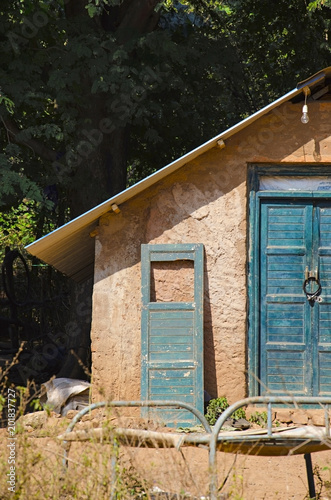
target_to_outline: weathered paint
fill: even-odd
[[[280,394],[290,394],[318,396],[331,395],[331,302],[330,298],[331,284],[331,211],[328,193],[314,193],[300,193],[300,199],[293,199],[293,193],[280,194],[276,193],[264,194],[260,192],[261,216],[260,226],[261,230],[261,290],[260,311],[261,345],[259,350],[261,354],[261,379],[262,385]],[[317,274],[322,286],[319,296],[322,302],[308,300],[303,291],[303,284],[308,271],[311,276]]]
[[[141,351],[142,361],[141,384],[141,399],[146,400],[159,400],[173,398],[187,402],[202,412],[204,408],[203,361],[203,244],[164,244],[162,245],[142,245],[141,259],[142,263],[142,313],[141,330],[142,336]],[[167,288],[168,301],[164,302],[164,297],[160,294],[159,301],[152,300],[151,292],[152,288],[152,262],[160,262],[171,264],[192,261],[194,271],[194,281],[191,301],[179,301],[176,279],[170,283],[174,285],[171,297]],[[186,425],[197,423],[193,415],[186,412],[179,414],[177,410],[153,410],[154,415],[169,424]],[[143,413],[147,417],[149,410],[145,409]],[[180,271],[180,266],[176,265],[176,271]]]
[[[120,206],[121,213],[111,215],[112,224],[100,226],[96,242],[95,279],[93,302],[92,344],[93,378],[96,395],[98,387],[103,388],[107,395],[120,399],[135,399],[140,397],[140,364],[141,342],[140,338],[141,304],[140,281],[141,277],[140,256],[140,244],[203,243],[205,248],[204,325],[204,369],[205,388],[212,397],[226,395],[231,402],[243,397],[248,393],[247,384],[248,357],[255,348],[256,336],[247,337],[247,329],[252,323],[254,308],[249,307],[255,299],[253,290],[249,305],[247,301],[247,283],[253,288],[254,279],[259,271],[258,267],[248,269],[247,247],[248,240],[247,209],[248,191],[247,163],[285,166],[298,164],[310,171],[312,165],[324,165],[331,162],[331,102],[316,102],[309,103],[309,125],[302,125],[300,121],[302,105],[288,103],[272,111],[226,141],[224,149],[214,148],[149,188],[143,193]],[[257,251],[250,245],[248,257]],[[252,214],[253,197],[249,209]],[[162,293],[167,296],[166,286]],[[249,340],[251,349],[246,348]],[[167,292],[171,296],[171,286]]]

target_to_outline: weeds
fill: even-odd
[[[120,473],[119,482],[120,488],[118,492],[119,494],[118,496],[124,495],[128,493],[132,498],[145,500],[149,497],[148,493],[151,489],[152,485],[138,476],[136,471],[132,465],[127,469],[124,467]]]
[[[235,471],[233,474],[231,487],[230,492],[230,496],[231,500],[244,500],[243,491],[243,485],[244,487],[243,480],[243,476]]]
[[[250,422],[258,425],[264,428],[267,427],[267,419],[268,421],[267,412],[265,411],[261,412],[257,411],[249,417],[249,420]],[[273,423],[274,428],[275,427],[279,427],[281,425],[279,421],[275,420]]]
[[[38,392],[33,383],[25,387],[16,387],[17,395],[17,409],[16,436],[17,448],[15,493],[8,491],[7,484],[8,465],[6,456],[0,455],[0,500],[92,500],[96,499],[105,500],[111,498],[118,500],[134,499],[149,500],[156,498],[172,498],[167,492],[172,491],[179,492],[173,498],[187,498],[196,499],[206,495],[208,484],[208,459],[206,450],[188,449],[180,449],[180,453],[175,449],[150,450],[120,446],[112,438],[113,428],[121,426],[121,416],[112,408],[107,407],[102,410],[96,410],[86,415],[86,420],[76,424],[76,430],[86,430],[101,427],[110,438],[101,440],[91,438],[86,442],[73,442],[68,457],[68,466],[65,470],[62,463],[63,455],[62,443],[57,437],[64,432],[70,422],[69,418],[61,418],[49,409],[41,406]],[[221,471],[219,475],[220,485],[218,493],[219,499],[241,500],[252,496],[246,496],[247,493],[241,458],[230,467],[222,460],[219,465]],[[317,498],[330,498],[331,482],[325,479],[325,472],[329,467],[321,468],[314,466],[314,473],[316,482]],[[211,401],[207,411],[207,418],[212,425],[229,405],[224,397]],[[0,402],[4,409],[10,384],[7,378],[0,373]],[[256,412],[249,420],[262,426],[266,424],[267,416],[266,412]],[[25,425],[26,412],[34,410],[35,421],[31,424]],[[3,427],[0,431],[0,439],[3,443],[7,438],[7,429]],[[246,418],[245,411],[241,410],[234,413],[233,418]],[[142,426],[150,429],[153,424],[144,422]],[[107,395],[103,393],[102,399],[107,399]],[[265,497],[273,500],[276,496]],[[232,462],[233,456],[227,458]],[[195,469],[191,467],[195,461]]]
[[[219,417],[229,406],[229,404],[226,397],[221,397],[210,400],[207,409],[205,416],[210,425],[214,425]],[[231,418],[237,420],[241,418],[246,418],[245,410],[242,408],[240,408],[232,414]]]
[[[51,500],[109,498],[110,494],[110,484],[109,448],[95,443],[89,443],[83,446],[84,452],[74,453],[67,472],[64,474],[62,462],[63,451],[60,444],[57,440],[57,435],[62,433],[68,425],[68,420],[54,417],[48,407],[41,412],[40,392],[32,381],[25,386],[15,386],[16,399],[11,401],[16,407],[15,434],[12,438],[15,442],[15,462],[11,467],[15,467],[15,492],[8,490],[7,478],[10,467],[6,455],[0,457],[0,494],[1,500],[13,499],[27,500],[32,498],[36,500],[47,499]],[[1,441],[6,443],[8,438],[7,420],[7,402],[8,390],[11,386],[8,374],[12,366],[17,363],[20,350],[11,363],[0,369],[0,406],[2,418]],[[26,416],[31,410],[36,412]],[[31,417],[25,425],[26,417]],[[105,455],[104,461],[99,459]],[[129,484],[128,478],[125,484]]]
[[[122,465],[122,458],[120,452],[118,458],[114,476],[112,456],[114,451],[112,443],[102,444],[92,439],[85,443],[73,443],[69,454],[67,470],[62,465],[63,451],[60,443],[57,439],[57,435],[62,434],[61,424],[64,419],[55,418],[51,416],[46,423],[46,427],[40,431],[33,429],[30,434],[22,425],[16,435],[17,460],[15,464],[17,472],[16,476],[15,495],[8,491],[6,483],[6,476],[8,465],[4,459],[0,463],[0,485],[1,499],[42,500],[65,500],[69,499],[90,500],[97,498],[101,500],[109,499],[111,495],[112,483],[112,478],[116,477],[114,498],[120,499],[135,498],[146,498],[149,485],[135,470],[134,465],[127,460]],[[55,420],[58,425],[53,425]],[[49,434],[44,437],[45,433]]]
[[[141,455],[140,450],[131,450],[125,446],[112,445],[111,440],[101,442],[91,438],[87,443],[73,442],[68,456],[68,467],[64,470],[62,442],[56,437],[63,433],[71,421],[64,417],[60,417],[40,403],[40,392],[32,382],[25,387],[16,385],[16,404],[15,438],[16,446],[15,469],[15,492],[8,491],[7,476],[9,468],[6,454],[0,455],[0,500],[70,500],[93,500],[97,498],[101,500],[109,499],[124,500],[133,498],[145,500],[151,498],[151,492],[155,478],[162,489],[168,491],[166,480],[168,472],[159,474],[161,459],[157,457],[155,469],[156,473],[153,478],[153,467],[150,461],[148,466],[150,470],[146,470],[145,454]],[[181,485],[177,491],[189,489],[192,491],[191,477],[187,471],[188,464],[184,462],[177,450],[162,450],[162,465],[164,461],[163,452],[167,454],[168,469],[177,471],[169,478]],[[115,419],[120,427],[120,417],[114,409],[106,408],[101,412],[94,411],[90,418],[78,423],[75,429],[86,429],[100,426],[111,436]],[[8,438],[6,405],[10,382],[7,377],[10,367],[6,366],[0,373],[0,401],[3,418],[0,439],[3,443]],[[198,486],[194,485],[194,492],[196,496]],[[151,450],[156,455],[158,450]],[[104,393],[103,399],[108,399]],[[206,459],[206,471],[208,466]]]
[[[267,412],[265,411],[261,412],[257,411],[249,417],[249,421],[258,425],[262,427],[266,427],[267,425]]]
[[[315,500],[327,499],[331,498],[331,481],[323,477],[323,471],[330,471],[330,467],[326,466],[321,468],[319,465],[314,465],[313,471],[316,493]],[[308,494],[307,500],[310,498]]]

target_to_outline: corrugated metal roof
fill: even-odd
[[[296,88],[262,109],[193,150],[129,188],[104,202],[26,247],[27,251],[79,282],[85,280],[93,275],[94,261],[94,239],[89,235],[95,228],[100,217],[112,209],[113,204],[120,205],[180,168],[190,161],[212,148],[217,146],[218,141],[229,138],[278,106],[300,94],[304,86],[317,86],[322,81],[331,76],[331,66],[321,71],[304,81],[299,83]]]

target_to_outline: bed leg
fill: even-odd
[[[308,454],[304,454],[304,458],[306,463],[306,467],[308,483],[309,491],[309,498],[311,499],[315,499],[316,497],[315,486],[313,473],[311,455],[309,452]]]

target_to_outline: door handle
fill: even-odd
[[[318,268],[316,265],[315,272],[309,270],[308,266],[306,266],[305,271],[305,280],[306,282],[309,278],[313,278],[315,281],[319,281],[319,273]]]
[[[319,295],[321,291],[321,285],[319,279],[319,275],[318,268],[316,265],[315,272],[311,271],[309,271],[308,266],[306,266],[305,271],[305,279],[303,285],[303,290],[306,295],[308,301],[311,301],[322,302],[322,298]],[[313,282],[315,282],[315,286],[318,287],[313,291],[308,291],[307,289],[308,285]]]

